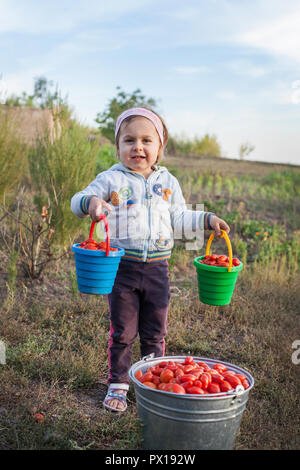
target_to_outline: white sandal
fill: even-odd
[[[110,411],[115,412],[125,412],[127,408],[126,396],[129,388],[129,384],[121,384],[117,383],[119,384],[110,384],[105,398],[103,404],[104,408]],[[113,400],[114,399],[116,399],[121,402],[124,406],[122,409],[116,408],[109,405],[109,402]]]

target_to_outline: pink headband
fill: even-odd
[[[145,117],[151,121],[154,125],[159,135],[162,144],[162,146],[164,142],[163,133],[163,125],[160,119],[156,114],[151,111],[144,108],[132,108],[127,110],[120,114],[118,118],[116,123],[115,134],[115,138],[116,138],[121,125],[124,120],[125,119],[130,116],[141,116]]]

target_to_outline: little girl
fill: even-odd
[[[111,234],[111,244],[123,248],[125,253],[121,260],[112,292],[108,297],[110,313],[110,325],[108,354],[109,364],[108,391],[104,401],[104,408],[114,411],[126,411],[126,396],[129,386],[128,373],[131,361],[132,346],[138,334],[140,338],[141,357],[154,352],[156,357],[164,355],[167,315],[170,297],[169,286],[168,263],[173,245],[174,232],[210,229],[215,230],[215,236],[219,237],[222,229],[229,233],[230,229],[226,222],[209,212],[187,210],[180,186],[176,178],[164,167],[157,164],[161,161],[168,139],[168,131],[162,118],[157,113],[142,107],[128,109],[118,117],[115,130],[116,147],[120,163],[114,165],[108,170],[98,174],[96,178],[87,188],[73,196],[71,206],[73,213],[79,217],[90,216],[93,221],[99,221],[99,215],[104,211],[108,212],[108,218]]]

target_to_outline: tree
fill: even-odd
[[[62,98],[57,83],[53,90],[54,82],[42,76],[34,77],[34,91],[32,95],[28,95],[27,93],[23,91],[21,97],[13,94],[6,98],[3,105],[10,106],[14,106],[37,107],[43,108],[63,107],[67,107],[67,96],[64,98]]]
[[[101,134],[109,139],[113,144],[115,140],[114,133],[116,121],[119,114],[128,109],[134,107],[141,107],[139,106],[149,107],[153,109],[157,106],[155,98],[146,98],[141,92],[139,88],[132,92],[131,94],[121,90],[120,86],[115,87],[118,91],[117,96],[109,101],[107,106],[103,113],[98,113],[95,121],[99,124],[99,129],[101,130]]]
[[[57,83],[54,90],[52,90],[54,83],[52,80],[48,80],[44,77],[35,77],[34,90],[34,98],[39,107],[44,108],[51,108],[55,106],[57,107],[63,104],[65,100],[61,96]]]
[[[242,160],[252,152],[255,148],[256,147],[252,145],[248,142],[245,143],[240,145],[239,150],[239,158]]]

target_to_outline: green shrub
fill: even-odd
[[[61,137],[52,142],[48,133],[45,138],[37,139],[35,147],[31,148],[28,155],[31,180],[35,197],[35,202],[41,211],[44,204],[51,206],[53,227],[55,225],[55,236],[62,249],[68,246],[79,234],[83,226],[83,220],[75,217],[70,208],[70,202],[73,195],[88,185],[95,178],[96,161],[99,150],[98,144],[89,142],[86,130],[75,121],[62,123]]]
[[[194,140],[192,144],[192,152],[196,155],[214,156],[221,157],[221,151],[220,146],[215,135],[209,136],[211,135],[207,134],[201,139],[195,137]]]
[[[15,125],[13,117],[12,110],[2,108],[0,104],[0,166],[1,170],[0,185],[0,200],[2,201],[8,192],[13,188],[16,190],[23,177],[26,164],[26,148],[24,144],[22,144],[20,140],[16,138]]]
[[[109,144],[106,144],[101,147],[99,152],[97,156],[96,165],[96,174],[106,170],[116,163],[118,162],[118,160],[116,156],[116,152],[115,147],[114,147]]]
[[[170,136],[167,146],[167,149],[169,153],[177,154],[205,156],[214,156],[221,157],[221,149],[219,144],[215,135],[205,134],[203,138],[195,137],[191,139],[182,134],[181,136],[176,135],[174,136]]]

